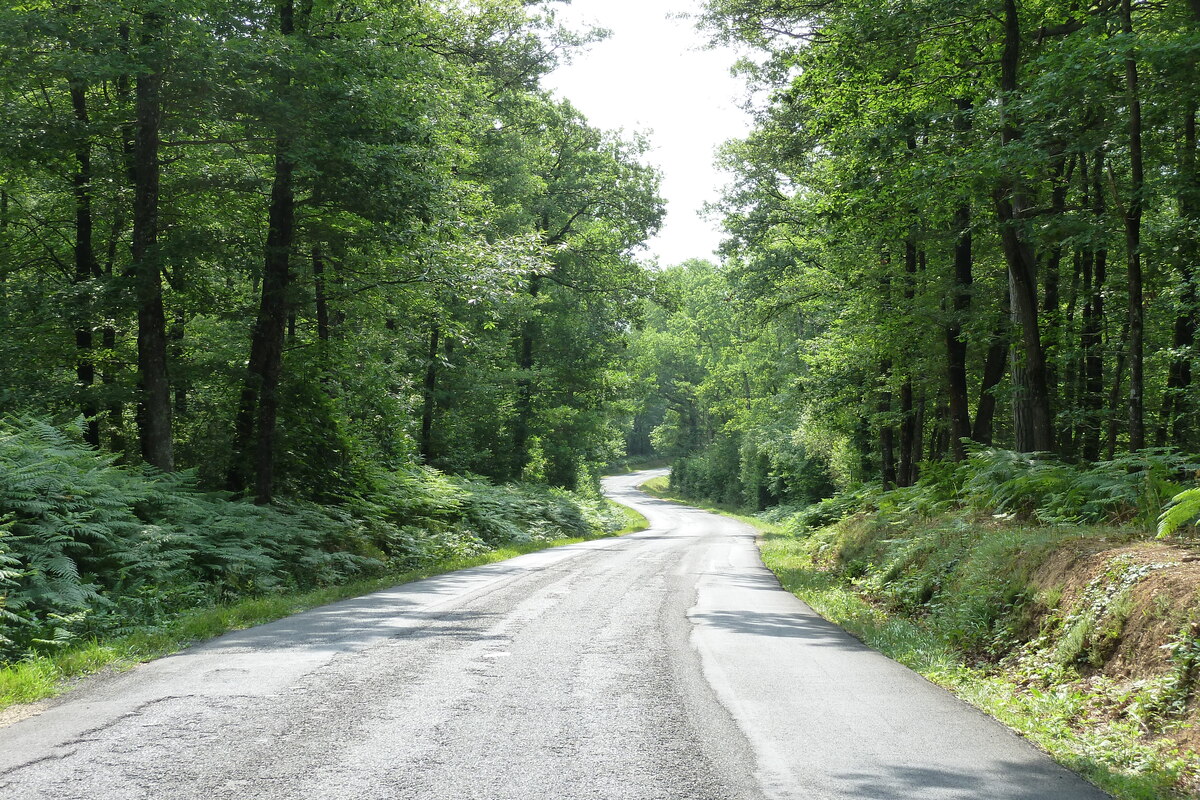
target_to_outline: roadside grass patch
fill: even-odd
[[[638,486],[638,488],[647,493],[665,499],[678,499],[668,496],[669,478],[666,476],[659,476],[650,479]]]
[[[618,536],[643,531],[649,529],[649,521],[644,515],[630,507],[608,500],[609,505],[622,522],[622,527],[611,535]]]

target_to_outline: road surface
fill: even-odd
[[[643,533],[559,548],[410,584],[227,635],[82,689],[35,716],[0,729],[0,798],[268,800],[272,798],[470,800],[734,800],[858,798],[939,800],[1099,800],[1107,796],[1056,765],[1006,729],[825,622],[780,587],[758,558],[752,530],[734,521],[647,497],[633,488],[654,472],[606,479],[609,494],[646,514],[653,526]]]

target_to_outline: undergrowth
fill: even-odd
[[[483,556],[508,546],[534,545],[613,532],[627,521],[598,496],[528,485],[495,486],[480,478],[448,476],[421,466],[376,475],[371,489],[332,506],[290,501],[263,507],[225,493],[202,490],[191,473],[161,474],[121,466],[82,443],[77,430],[63,429],[35,418],[0,418],[0,664],[65,650],[94,638],[111,639],[159,625],[191,612],[245,600],[301,593],[363,580],[379,579]]]

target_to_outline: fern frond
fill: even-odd
[[[1167,537],[1184,525],[1200,516],[1200,488],[1192,488],[1184,491],[1174,496],[1170,502],[1164,509],[1158,519],[1157,534],[1159,538]]]

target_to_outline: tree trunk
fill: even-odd
[[[892,426],[886,422],[886,416],[892,412],[892,393],[885,390],[881,395],[878,405],[878,410],[881,416],[879,436],[881,463],[881,477],[883,488],[887,490],[895,487],[897,483],[897,472],[895,452],[895,432]],[[881,375],[886,379],[892,370],[890,361],[883,361],[880,368]]]
[[[117,389],[119,382],[117,372],[122,368],[115,362],[116,342],[116,328],[111,320],[107,318],[101,330],[103,357],[100,379],[104,389],[109,451],[122,454],[128,460],[127,445],[125,435],[124,406]],[[115,304],[115,288],[114,274],[119,243],[126,226],[119,207],[113,215],[106,245],[105,258],[101,273],[105,286],[104,296],[106,311],[104,316],[109,317]]]
[[[1082,459],[1089,462],[1096,461],[1100,455],[1100,438],[1103,422],[1103,356],[1102,327],[1104,318],[1107,249],[1101,246],[1087,249],[1084,253],[1084,289],[1085,301],[1081,320],[1080,343],[1084,363],[1083,390],[1081,398],[1082,418],[1079,449]],[[1095,225],[1102,225],[1106,212],[1102,179],[1104,168],[1104,153],[1099,149],[1094,156],[1090,180],[1086,156],[1081,157],[1081,175],[1085,191],[1090,191],[1090,208]],[[1086,192],[1085,205],[1089,202]]]
[[[314,245],[312,249],[312,267],[313,271],[317,335],[323,349],[327,347],[330,337],[330,326],[327,294],[325,280],[324,257],[320,245]],[[329,354],[323,352],[321,359],[324,367]]]
[[[167,472],[174,470],[170,389],[167,366],[167,336],[162,294],[161,261],[158,246],[160,163],[161,88],[162,84],[161,56],[151,55],[147,70],[137,76],[135,91],[135,133],[133,161],[134,187],[134,205],[131,266],[138,307],[138,362],[141,393],[138,416],[142,458],[151,465]],[[165,29],[165,20],[157,13],[142,14],[141,46],[143,50],[153,53],[162,47],[161,37]]]
[[[1010,347],[1007,335],[1007,324],[992,334],[991,343],[985,357],[981,384],[975,419],[973,425],[971,439],[985,445],[992,445],[996,399],[995,390],[1004,376]]]
[[[1157,446],[1166,446],[1169,433],[1171,445],[1191,451],[1192,439],[1191,420],[1192,404],[1189,400],[1192,372],[1191,368],[1197,328],[1197,303],[1200,299],[1196,272],[1200,256],[1200,246],[1194,232],[1200,225],[1200,173],[1197,169],[1197,108],[1195,102],[1190,102],[1184,113],[1183,135],[1179,154],[1180,187],[1177,199],[1178,212],[1188,228],[1180,240],[1177,264],[1182,285],[1180,308],[1175,320],[1173,334],[1173,352],[1156,440]]]
[[[420,441],[420,452],[425,463],[430,463],[434,457],[433,446],[433,433],[439,358],[440,330],[437,322],[432,322],[430,328],[428,350],[423,392],[423,408]]]
[[[185,357],[185,342],[186,320],[183,308],[175,309],[173,322],[170,332],[170,353],[174,367],[175,378],[174,383],[174,414],[178,416],[186,415],[188,408],[188,385],[181,375],[184,371],[181,367]]]
[[[923,394],[915,401],[914,418],[914,433],[911,445],[911,453],[910,457],[911,469],[910,479],[914,485],[920,479],[920,464],[924,450],[925,440],[927,398]]]
[[[953,223],[957,236],[954,248],[954,283],[950,321],[945,330],[949,408],[949,444],[953,460],[960,461],[967,457],[963,440],[972,436],[968,394],[967,356],[969,351],[961,328],[970,313],[973,276],[973,246],[971,228],[971,203],[965,200],[956,208]],[[955,131],[964,137],[971,127],[970,112],[972,108],[971,100],[961,99],[956,101]]]
[[[511,477],[519,479],[529,461],[529,450],[528,446],[532,418],[534,383],[533,377],[534,361],[534,351],[537,328],[536,320],[532,316],[523,323],[519,342],[518,363],[519,377],[517,383],[517,392],[513,433],[513,447]],[[532,275],[529,282],[529,296],[536,302],[540,292],[541,275]]]
[[[252,339],[247,378],[243,389],[236,427],[237,443],[234,470],[245,469],[246,455],[253,440],[254,491],[256,502],[267,505],[273,498],[276,430],[285,328],[288,314],[287,294],[290,282],[290,256],[295,234],[294,162],[291,155],[291,137],[286,131],[280,130],[275,139],[274,177],[268,215],[268,232],[265,250],[260,304]],[[285,0],[279,8],[279,32],[285,36],[295,35],[294,2]],[[235,471],[233,477],[241,489],[245,483],[244,476]]]
[[[1037,266],[1035,254],[1021,223],[1028,205],[1019,177],[1007,176],[1001,179],[996,195],[1002,246],[1008,269],[1010,300],[1013,318],[1021,332],[1020,347],[1014,349],[1013,364],[1020,367],[1013,373],[1014,393],[1013,402],[1017,449],[1021,451],[1052,451],[1053,439],[1045,356],[1038,322]],[[1002,119],[1001,141],[1008,146],[1022,137],[1014,117],[1012,96],[1018,88],[1021,36],[1016,0],[1004,0],[1004,46],[1001,61]]]
[[[949,417],[950,413],[948,405],[939,404],[935,409],[932,435],[928,437],[929,445],[927,458],[931,461],[943,460],[950,449],[950,428]]]
[[[1105,460],[1112,460],[1115,456],[1118,433],[1118,424],[1121,390],[1126,364],[1126,353],[1121,349],[1118,353],[1113,377],[1113,381],[1108,402],[1108,417]],[[1120,338],[1121,341],[1128,341],[1128,322],[1123,327]]]
[[[1061,399],[1058,394],[1060,381],[1059,371],[1054,359],[1063,340],[1063,321],[1061,307],[1061,267],[1063,252],[1061,241],[1056,236],[1046,256],[1042,313],[1044,317],[1042,344],[1046,360],[1047,402],[1052,409],[1060,407]],[[1050,180],[1051,188],[1051,214],[1055,221],[1061,220],[1065,214],[1069,183],[1072,176],[1073,161],[1069,165],[1066,153],[1057,153],[1053,161]],[[1053,417],[1050,423],[1054,429]]]
[[[913,457],[913,445],[916,438],[915,427],[916,423],[912,379],[910,374],[906,373],[900,389],[900,407],[901,419],[899,433],[899,461],[896,479],[897,485],[904,487],[912,485],[915,481],[915,463]],[[911,313],[915,290],[914,284],[918,258],[915,240],[909,239],[905,244],[905,277],[903,295],[905,303],[905,313]],[[910,149],[914,148],[914,143],[910,142]]]
[[[97,449],[100,445],[99,413],[92,389],[95,382],[95,365],[93,349],[93,328],[94,306],[90,284],[98,277],[99,269],[93,245],[92,184],[92,146],[85,83],[73,77],[69,82],[69,87],[75,121],[79,129],[75,146],[76,171],[72,178],[75,209],[74,280],[77,293],[75,340],[77,354],[76,367],[76,382],[80,400],[80,409],[85,419],[84,440]]]
[[[1140,239],[1141,235],[1144,183],[1141,110],[1138,71],[1132,41],[1125,59],[1126,96],[1129,107],[1129,129],[1131,176],[1130,196],[1125,215],[1126,243],[1128,281],[1128,354],[1130,373],[1128,408],[1130,449],[1135,451],[1145,448],[1144,407],[1144,313]],[[1121,0],[1122,29],[1127,36],[1132,37],[1131,0]]]

